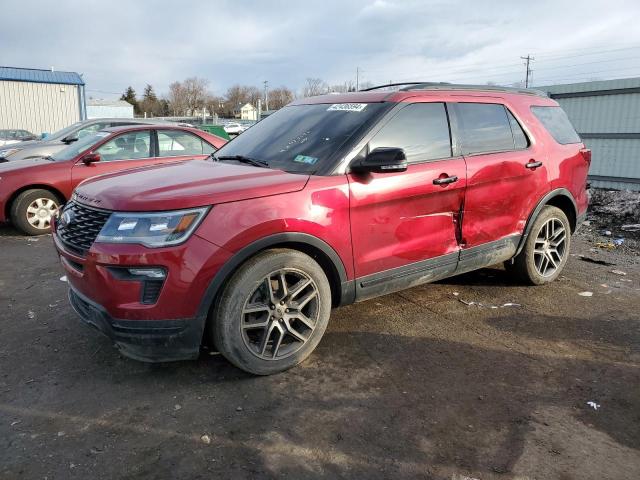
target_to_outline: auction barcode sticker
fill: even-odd
[[[360,112],[364,110],[367,104],[363,103],[342,103],[340,104],[334,104],[329,107],[326,111],[343,111]]]

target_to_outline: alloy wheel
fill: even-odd
[[[542,277],[550,277],[560,268],[566,251],[566,247],[567,233],[564,225],[558,218],[550,218],[541,227],[536,237],[534,251],[534,264],[537,271]]]
[[[291,268],[285,268],[273,272],[263,278],[245,302],[242,312],[241,330],[244,343],[255,356],[265,360],[279,360],[295,353],[309,340],[317,324],[320,311],[320,301],[318,287],[308,275],[300,270]]]
[[[48,198],[37,198],[26,208],[26,218],[30,225],[37,229],[45,230],[49,228],[51,224],[51,220],[58,207],[57,203],[53,200]]]

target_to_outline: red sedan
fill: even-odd
[[[80,140],[51,156],[4,163],[0,163],[0,222],[9,220],[20,230],[29,235],[37,235],[49,232],[52,215],[70,196],[74,188],[81,182],[91,177],[137,167],[194,159],[204,159],[225,144],[226,140],[196,129],[176,126],[154,125],[134,125],[104,129]]]

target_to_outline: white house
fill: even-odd
[[[240,112],[240,119],[243,120],[258,121],[258,112],[257,108],[250,103],[246,103],[245,105],[241,107]]]

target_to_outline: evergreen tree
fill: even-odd
[[[134,106],[134,111],[136,114],[139,113],[139,107],[138,102],[136,98],[136,94],[134,89],[130,86],[126,89],[126,90],[124,94],[119,98],[129,103]]]

